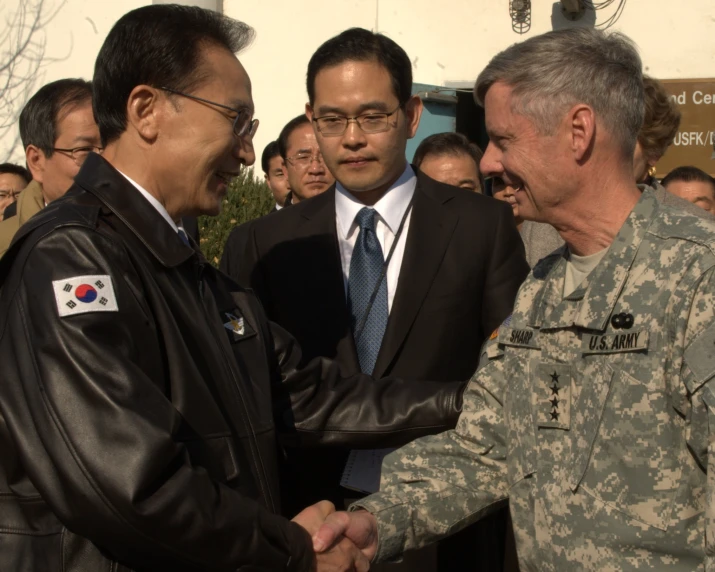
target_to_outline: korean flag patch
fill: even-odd
[[[118,307],[111,277],[107,275],[87,275],[52,281],[58,312],[60,317],[91,312],[118,312]]]

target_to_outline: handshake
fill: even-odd
[[[362,572],[370,569],[370,561],[375,555],[377,548],[377,521],[371,513],[365,511],[349,512],[336,512],[334,505],[328,501],[322,501],[305,509],[293,518],[294,522],[305,528],[312,537],[317,563],[317,572]]]

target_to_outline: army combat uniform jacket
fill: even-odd
[[[520,289],[513,314],[484,346],[481,362],[465,394],[464,409],[456,429],[416,441],[388,456],[384,464],[381,491],[355,505],[375,513],[379,522],[378,560],[385,560],[459,530],[509,500],[522,572],[579,570],[620,571],[655,569],[672,571],[715,570],[715,452],[709,452],[715,432],[715,222],[658,203],[652,191],[645,191],[599,265],[570,296],[563,296],[566,261],[563,249],[539,263]]]

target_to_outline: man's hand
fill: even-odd
[[[317,572],[367,572],[370,567],[368,558],[349,540],[343,537],[331,536],[332,540],[329,546],[325,546],[316,556],[317,566]],[[330,515],[335,513],[335,506],[330,501],[322,501],[305,509],[293,518],[294,522],[306,529],[311,535],[315,535]]]
[[[377,550],[377,521],[373,514],[366,511],[357,511],[352,513],[342,512],[333,512],[327,515],[324,523],[313,537],[314,549],[319,554],[329,549],[337,542],[341,542],[341,537],[346,537],[359,549],[368,560],[373,560]]]
[[[324,500],[306,508],[293,518],[292,521],[298,524],[308,531],[311,536],[315,535],[316,533],[324,523],[327,517],[331,514],[335,512],[335,506],[330,501]]]

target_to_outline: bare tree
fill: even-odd
[[[34,93],[42,67],[55,60],[46,58],[45,50],[46,40],[44,29],[62,7],[66,0],[62,0],[57,6],[48,7],[47,0],[19,0],[15,11],[5,15],[4,29],[0,27],[0,141],[4,141],[4,149],[0,149],[0,163],[9,160],[20,146],[20,140],[17,125],[20,112],[30,96]]]

